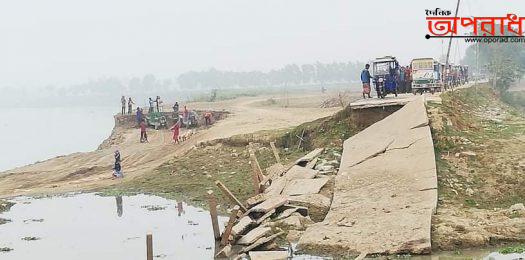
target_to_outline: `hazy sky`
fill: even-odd
[[[151,73],[160,77],[172,77],[189,70],[201,70],[211,68],[234,70],[267,70],[280,67],[289,63],[303,63],[357,60],[366,61],[378,56],[395,55],[404,63],[415,57],[439,57],[447,46],[438,39],[425,40],[426,26],[424,10],[438,7],[453,10],[457,0],[402,0],[397,1],[305,0],[132,0],[0,0],[0,85],[27,86],[76,83],[103,76],[130,77]],[[480,15],[503,16],[510,12],[525,17],[525,1],[463,0],[460,9],[460,16]],[[465,47],[465,43],[460,43],[458,47],[454,44],[451,57],[455,58]]]

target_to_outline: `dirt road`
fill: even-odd
[[[305,122],[328,116],[336,112],[340,108],[318,108],[323,100],[329,97],[329,94],[310,93],[297,95],[289,97],[289,106],[285,108],[273,103],[266,103],[269,99],[279,101],[269,96],[242,98],[226,101],[210,103],[198,103],[188,104],[189,108],[204,108],[222,109],[233,112],[227,119],[217,122],[213,127],[199,131],[188,140],[180,144],[173,144],[171,138],[171,132],[167,130],[149,130],[149,144],[138,143],[138,130],[134,129],[122,130],[123,139],[121,143],[105,149],[84,153],[76,153],[52,159],[0,173],[0,198],[22,195],[49,194],[89,190],[108,186],[117,182],[125,182],[137,176],[146,174],[175,156],[181,156],[191,149],[195,144],[205,141],[264,130],[284,128],[298,125]],[[116,180],[111,178],[113,159],[113,152],[118,148],[123,158],[122,164],[125,178]]]

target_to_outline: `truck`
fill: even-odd
[[[411,84],[413,94],[422,93],[427,91],[433,94],[437,91],[442,91],[443,85],[442,75],[443,73],[443,66],[439,62],[432,58],[418,58],[412,60],[411,64],[412,86]]]

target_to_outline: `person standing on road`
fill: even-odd
[[[368,97],[369,98],[371,98],[370,91],[371,91],[370,84],[371,81],[369,80],[372,78],[370,74],[369,69],[370,65],[366,63],[365,68],[361,73],[361,79],[363,86],[363,98],[367,99],[366,98],[366,94]]]
[[[180,126],[180,120],[178,120],[170,129],[172,132],[173,130],[173,139],[175,143],[179,143],[179,142],[178,138],[179,140]]]
[[[128,103],[128,114],[131,114],[133,112],[132,109],[132,105],[135,104],[132,100],[131,96],[130,98],[129,96]]]
[[[406,74],[405,67],[403,67],[401,66],[399,70],[398,84],[398,88],[400,93],[405,93],[406,91],[405,84],[406,86],[406,77],[405,79]]]
[[[126,100],[125,96],[122,96],[121,99],[122,110],[121,111],[122,115],[124,115],[126,111]]]

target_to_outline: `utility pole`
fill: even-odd
[[[448,78],[450,71],[450,70],[447,72],[448,67],[449,63],[449,58],[451,46],[453,35],[453,33],[452,33],[449,40],[448,48],[446,58],[445,70],[447,73],[446,72],[446,77]],[[457,18],[459,6],[460,4],[460,0],[458,0],[455,12],[455,18]],[[457,22],[458,21],[454,20],[454,28],[457,33]]]

